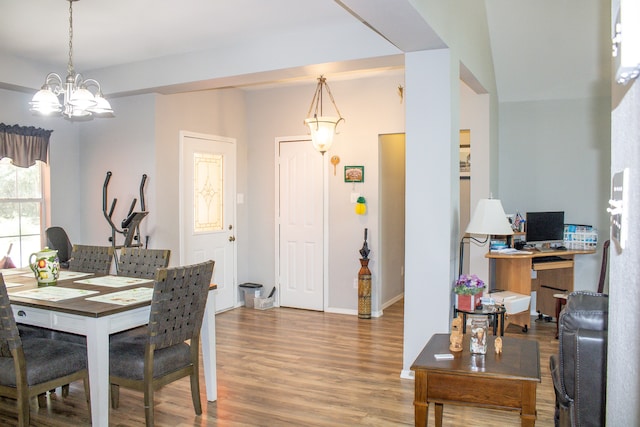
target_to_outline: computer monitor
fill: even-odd
[[[528,245],[534,245],[537,247],[542,247],[549,244],[562,243],[564,238],[564,211],[556,211],[554,212],[526,212],[526,241]]]

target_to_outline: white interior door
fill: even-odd
[[[323,156],[314,150],[310,140],[299,141],[282,141],[278,142],[279,162],[278,182],[279,194],[279,220],[278,224],[279,258],[278,270],[280,295],[280,306],[323,311],[324,307],[324,215]]]
[[[237,293],[236,274],[235,220],[236,180],[236,148],[235,139],[185,132],[181,132],[180,211],[180,244],[181,264],[185,265],[202,262],[211,259],[215,261],[213,281],[217,286],[216,303],[216,311],[223,311],[234,307]]]

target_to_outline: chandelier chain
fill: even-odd
[[[73,43],[72,45],[73,35],[73,11],[72,7],[73,3],[73,0],[69,0],[69,52],[68,67],[68,71],[69,76],[74,74],[74,70],[72,57]]]

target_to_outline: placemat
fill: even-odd
[[[86,298],[86,300],[121,305],[127,305],[139,303],[151,300],[153,293],[153,288],[141,287],[128,290],[122,291]]]
[[[27,298],[50,301],[54,302],[81,297],[97,293],[99,291],[94,291],[79,289],[68,288],[53,286],[44,287],[17,292],[16,292],[11,295]]]

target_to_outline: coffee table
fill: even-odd
[[[471,355],[469,349],[469,335],[464,336],[463,351],[456,353],[449,352],[449,334],[435,334],[428,342],[411,367],[415,374],[415,390],[414,405],[416,426],[427,426],[429,403],[435,403],[435,422],[437,427],[442,426],[443,404],[465,405],[485,408],[520,411],[521,426],[534,426],[536,418],[536,388],[541,379],[539,350],[537,341],[520,339],[511,337],[503,337],[503,353],[496,354],[494,348],[495,337],[488,338],[487,355]],[[435,354],[453,354],[454,358],[450,360],[437,360]]]

